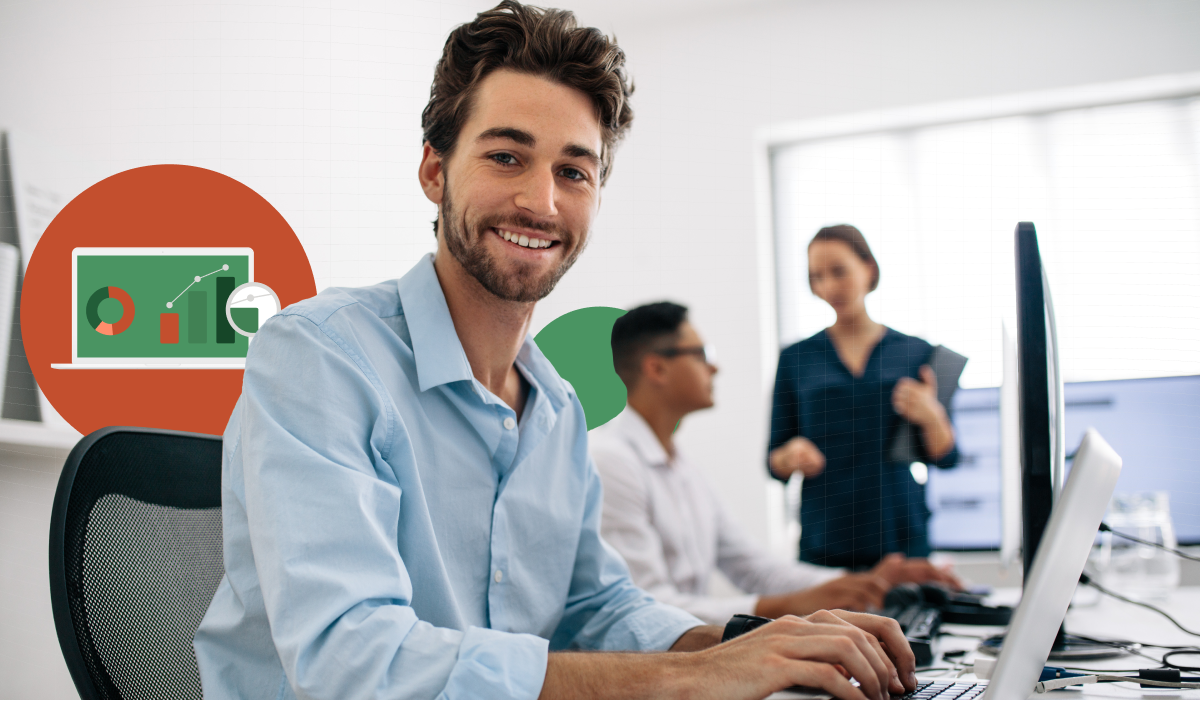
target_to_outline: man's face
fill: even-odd
[[[704,341],[690,322],[685,321],[680,327],[677,340],[669,348],[684,352],[664,360],[663,390],[673,405],[685,411],[693,411],[712,407],[714,403],[713,392],[713,378],[719,369],[711,362],[712,358],[704,358],[699,351],[705,348]]]
[[[591,224],[599,207],[601,130],[592,101],[582,92],[539,77],[499,69],[479,83],[469,118],[460,132],[454,152],[442,165],[442,188],[440,194],[440,234],[453,257],[492,294],[507,301],[534,302],[548,295],[585,247]]]

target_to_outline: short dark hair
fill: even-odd
[[[858,257],[873,268],[874,272],[869,290],[873,291],[878,287],[880,276],[880,267],[863,235],[856,227],[846,224],[840,224],[821,228],[810,242],[809,248],[818,241],[839,241],[848,245]],[[811,290],[811,277],[809,282]]]
[[[634,116],[628,101],[633,89],[625,68],[625,55],[613,38],[609,39],[599,29],[578,27],[573,12],[528,6],[514,0],[504,0],[493,9],[479,13],[473,21],[459,26],[450,33],[436,67],[429,100],[422,114],[423,139],[440,155],[447,157],[453,152],[459,133],[469,116],[474,95],[481,81],[496,69],[507,69],[544,78],[578,90],[590,97],[599,118],[602,138],[600,183],[604,185],[611,170],[615,146],[625,134]]]
[[[665,338],[677,339],[681,325],[687,320],[687,307],[675,303],[664,301],[639,306],[629,311],[614,322],[611,338],[614,368],[617,374],[627,387],[631,388],[639,373],[642,357]]]

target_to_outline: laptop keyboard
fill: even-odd
[[[966,681],[961,682],[939,681],[919,681],[915,691],[901,698],[906,699],[930,700],[959,699],[966,700],[978,698],[987,688],[987,681],[974,682]]]

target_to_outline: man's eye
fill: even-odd
[[[516,159],[512,154],[506,153],[500,153],[490,156],[494,161],[502,165],[514,165],[517,163]]]
[[[574,168],[564,168],[560,173],[571,180],[586,180],[587,178],[586,174],[579,170]]]

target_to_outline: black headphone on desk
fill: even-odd
[[[976,595],[951,591],[939,585],[927,583],[922,585],[910,584],[899,584],[886,594],[884,605],[885,610],[895,607],[902,608],[915,605],[923,605],[937,609],[942,613],[942,623],[995,626],[1005,626],[1009,624],[1013,610],[1010,606],[988,606],[983,604],[983,597]]]

